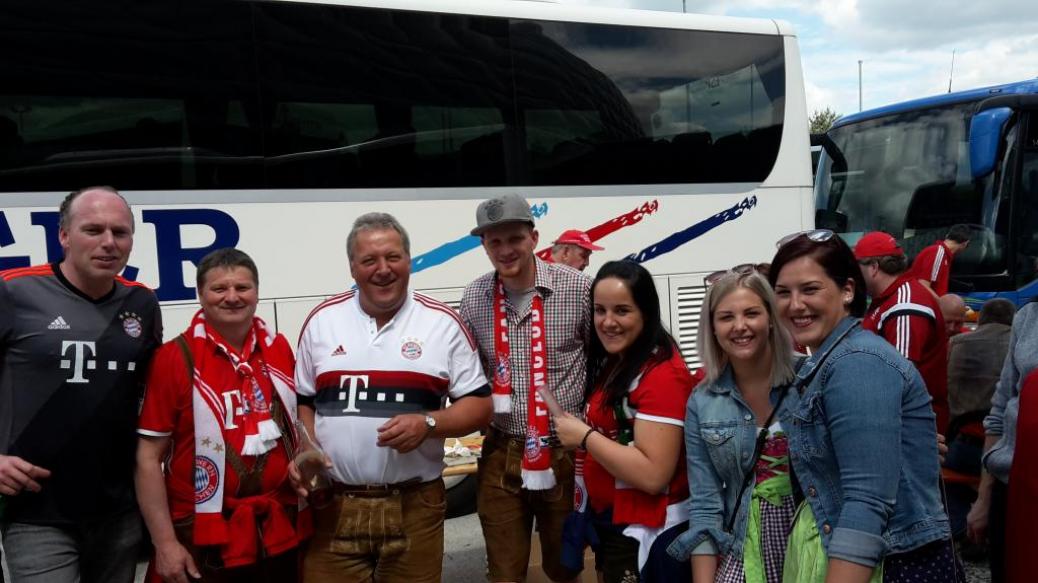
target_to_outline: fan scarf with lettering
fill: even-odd
[[[530,380],[527,401],[527,426],[521,472],[524,489],[533,490],[545,490],[553,488],[556,482],[551,465],[551,452],[545,441],[549,434],[549,415],[547,407],[538,389],[544,386],[547,391],[547,375],[548,371],[543,301],[539,294],[535,294],[531,303]],[[494,299],[495,316],[494,321],[495,368],[492,390],[492,397],[495,413],[510,413],[513,388],[511,380],[511,355],[507,323],[506,296],[503,282],[498,278]]]
[[[254,563],[256,555],[256,532],[259,525],[266,556],[272,556],[296,546],[299,538],[282,504],[272,495],[261,495],[232,500],[230,518],[224,518],[226,463],[224,436],[225,405],[217,392],[226,388],[212,385],[220,382],[219,376],[200,369],[196,358],[193,380],[192,400],[195,438],[195,505],[194,544],[220,546],[226,567]],[[263,395],[255,375],[263,374],[273,387],[272,396],[279,399],[285,412],[294,420],[297,406],[292,370],[279,370],[266,359],[260,358],[262,371],[254,371],[249,362],[256,350],[262,351],[273,344],[277,336],[260,318],[256,318],[240,352],[229,346],[207,323],[200,309],[194,317],[186,335],[193,355],[217,353],[226,358],[237,373],[245,418],[246,438],[241,454],[253,456],[265,453],[276,446],[282,435],[270,414],[270,407]],[[197,444],[205,442],[213,444],[202,455]],[[255,524],[261,516],[263,525]]]

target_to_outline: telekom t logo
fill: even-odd
[[[243,416],[244,412],[242,405],[241,391],[236,389],[234,390],[226,391],[222,393],[224,399],[225,409],[225,414],[224,427],[227,429],[234,429],[238,427],[235,422],[235,418]]]
[[[97,357],[95,341],[81,341],[67,340],[62,342],[61,357],[68,357],[71,349],[71,358],[62,358],[60,362],[60,369],[72,369],[73,375],[65,382],[80,384],[85,384],[91,382],[84,375],[84,371],[97,369],[98,360],[90,357]],[[108,371],[116,371],[122,368],[130,372],[134,371],[136,365],[135,361],[125,362],[121,368],[119,361],[109,360],[104,362]]]
[[[342,375],[340,379],[340,388],[345,390],[340,391],[339,396],[339,401],[347,400],[347,407],[342,411],[345,413],[359,413],[360,409],[356,407],[357,394],[358,390],[367,388],[369,381],[368,375]],[[350,386],[346,391],[347,382]]]
[[[95,342],[91,341],[63,341],[61,355],[65,356],[72,347],[74,362],[68,359],[62,359],[60,365],[62,369],[73,368],[73,376],[66,382],[73,383],[87,383],[90,381],[83,376],[84,370],[84,364],[86,369],[93,370],[96,368],[96,360],[87,358],[89,356],[95,355]]]

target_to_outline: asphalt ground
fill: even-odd
[[[442,581],[446,583],[461,582],[484,581],[486,572],[484,541],[477,514],[473,513],[466,516],[446,520],[444,528],[445,533],[445,551]],[[146,566],[143,562],[138,568],[135,583],[143,583]]]
[[[485,547],[477,514],[472,514],[445,521],[445,550],[442,579],[445,583],[479,581],[485,580]],[[967,562],[965,564],[968,583],[990,583],[990,573],[985,562]],[[142,563],[138,568],[136,583],[143,583],[146,564]]]

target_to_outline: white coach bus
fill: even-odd
[[[690,363],[695,363],[694,336],[705,274],[742,262],[769,260],[777,238],[814,222],[808,127],[798,43],[784,22],[516,1],[416,0],[266,1],[3,0],[0,14],[0,269],[58,260],[57,205],[67,192],[87,185],[112,184],[132,203],[137,223],[135,247],[125,276],[153,286],[165,307],[166,337],[180,332],[195,309],[194,264],[212,248],[235,245],[253,255],[261,271],[261,315],[293,340],[308,312],[321,300],[351,286],[344,241],[354,217],[375,210],[393,213],[411,233],[414,288],[454,304],[468,282],[491,267],[477,240],[468,235],[480,199],[516,191],[531,202],[544,247],[567,228],[585,229],[606,250],[593,255],[590,274],[605,260],[630,256],[655,274],[666,318]]]

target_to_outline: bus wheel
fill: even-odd
[[[468,515],[476,511],[477,487],[477,476],[473,474],[445,479],[446,493],[446,519]]]

